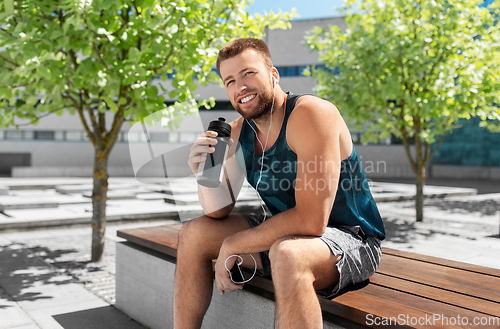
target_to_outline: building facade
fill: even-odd
[[[13,127],[0,131],[0,176],[29,177],[47,176],[52,177],[68,176],[91,177],[94,158],[94,148],[86,137],[79,117],[65,112],[62,116],[52,115],[42,118],[36,126],[21,123],[18,130]],[[171,131],[160,125],[153,127],[141,127],[124,124],[118,141],[114,147],[109,160],[109,172],[111,176],[133,176],[138,174],[139,167],[162,154],[188,146],[211,121],[222,115],[230,122],[240,115],[233,110],[222,84],[216,83],[206,87],[201,87],[196,90],[198,99],[216,98],[216,107],[211,110],[200,111],[199,117],[186,117],[178,130]],[[270,49],[274,65],[280,73],[280,85],[286,91],[314,94],[315,80],[301,74],[307,67],[313,65],[320,66],[317,52],[313,52],[306,46],[304,37],[306,33],[316,26],[326,28],[330,25],[337,25],[343,30],[345,26],[342,16],[320,19],[298,20],[292,21],[292,28],[287,30],[270,30],[264,38]],[[390,145],[390,140],[378,145],[356,145],[357,150],[369,178],[377,179],[390,178],[410,178],[414,176],[402,145]],[[460,146],[463,141],[456,141],[461,131],[457,131],[446,138],[442,146],[442,150],[436,156],[436,170],[430,170],[433,174],[441,172],[447,173],[456,172],[457,177],[463,177],[463,172],[472,172],[468,166],[488,166],[492,168],[487,178],[500,179],[500,154],[488,152],[489,162],[478,160],[475,152],[475,162],[467,162],[468,153]],[[172,167],[185,167],[185,156],[169,156]],[[167,90],[172,89],[170,80],[163,82],[160,78],[151,80],[153,84],[163,83]],[[461,163],[450,159],[459,152],[464,152]],[[150,169],[144,175],[162,175],[163,171]],[[497,146],[500,140],[498,135],[487,139]],[[480,143],[485,142],[476,136],[488,133],[475,130],[475,139]],[[170,173],[184,175],[186,170],[171,169]],[[359,140],[359,134],[353,131],[353,139],[355,143]],[[112,113],[107,113],[107,122],[112,123]],[[471,122],[469,127],[477,126],[477,122]],[[478,149],[480,145],[470,147]]]

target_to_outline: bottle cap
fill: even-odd
[[[231,127],[227,122],[226,124],[226,119],[222,117],[219,117],[218,120],[211,121],[208,126],[208,130],[218,132],[220,136],[225,137],[230,137],[231,135]]]

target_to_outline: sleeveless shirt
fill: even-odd
[[[286,138],[286,130],[288,119],[295,106],[296,101],[301,95],[297,95],[287,92],[288,96],[286,101],[285,114],[280,132],[276,142],[263,154],[255,155],[255,132],[249,125],[256,129],[255,123],[251,120],[245,120],[242,127],[239,138],[239,145],[241,152],[237,152],[237,158],[240,166],[246,170],[246,177],[250,185],[255,188],[261,175],[261,179],[258,186],[259,194],[270,211],[274,215],[295,206],[295,183],[297,171],[297,156],[287,143]],[[335,199],[329,218],[328,226],[337,227],[356,227],[355,231],[367,236],[376,237],[381,240],[385,238],[385,232],[382,220],[372,195],[360,161],[353,145],[353,150],[350,156],[341,162],[341,171]]]

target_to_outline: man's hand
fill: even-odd
[[[198,168],[201,162],[205,162],[208,153],[213,153],[215,150],[213,146],[219,142],[214,138],[218,136],[217,132],[211,131],[206,131],[201,134],[195,141],[191,147],[189,157],[188,164],[195,175],[197,174]]]
[[[201,134],[195,141],[190,149],[188,164],[191,169],[196,176],[197,174],[199,165],[206,160],[207,154],[215,152],[214,146],[219,142],[216,138],[218,135],[218,133],[214,131],[206,131]],[[234,142],[232,138],[229,138],[228,143],[230,148]]]
[[[233,254],[226,252],[223,244],[220,250],[218,258],[215,265],[215,282],[218,290],[221,295],[223,295],[225,291],[232,292],[243,288],[243,284],[236,284],[231,280],[230,275],[227,269],[231,269],[235,263],[238,258],[234,256],[227,260],[227,264],[225,260]]]

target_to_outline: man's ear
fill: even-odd
[[[271,77],[273,88],[278,84],[279,80],[279,74],[278,70],[274,67],[272,67],[270,75],[271,75]]]

